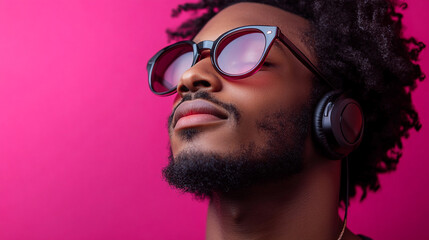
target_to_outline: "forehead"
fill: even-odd
[[[294,14],[273,6],[257,3],[239,3],[228,7],[221,11],[210,20],[195,37],[193,41],[198,42],[205,40],[214,40],[226,31],[239,27],[249,25],[267,25],[278,26],[285,35],[302,51],[309,57],[312,58],[309,49],[310,49],[303,40],[304,36],[303,34],[309,29],[310,23],[306,19]]]

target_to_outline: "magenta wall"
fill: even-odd
[[[160,170],[166,163],[168,137],[164,126],[173,98],[159,98],[152,95],[147,88],[145,64],[151,55],[166,44],[165,27],[178,25],[169,16],[170,10],[178,1],[154,1],[148,7],[144,1],[132,0],[123,1],[103,0],[94,1],[40,0],[0,1],[0,240],[51,239],[202,239],[204,235],[206,203],[192,200],[191,196],[179,194],[162,181]],[[412,133],[405,145],[404,156],[396,172],[382,177],[382,189],[362,203],[351,202],[349,225],[356,232],[366,234],[377,239],[429,239],[427,224],[429,195],[427,191],[429,160],[427,139],[429,135],[428,80],[419,84],[414,100],[424,126],[419,134]],[[412,0],[405,16],[407,35],[414,34],[429,45],[428,28],[422,23],[428,21],[425,15],[429,5],[428,0]],[[429,49],[421,55],[423,68],[429,76]]]

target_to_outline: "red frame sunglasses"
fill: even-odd
[[[182,74],[197,63],[200,59],[200,53],[204,50],[210,50],[210,57],[212,64],[218,73],[228,80],[234,80],[248,77],[257,72],[262,66],[270,50],[274,40],[278,39],[290,50],[292,54],[316,76],[324,81],[334,89],[337,89],[303,53],[283,34],[277,26],[243,26],[231,30],[221,35],[214,41],[203,41],[198,44],[192,41],[181,41],[164,48],[154,55],[149,61],[147,65],[149,85],[152,92],[158,95],[168,96],[175,93]],[[247,48],[251,49],[258,48],[251,54],[250,61],[248,61],[249,56],[243,57],[243,53],[241,48]],[[246,44],[251,41],[256,42],[252,44]]]

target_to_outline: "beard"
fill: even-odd
[[[261,184],[283,180],[302,171],[303,165],[303,154],[305,141],[309,133],[311,121],[311,108],[309,103],[295,109],[279,111],[265,117],[256,123],[259,131],[265,140],[265,144],[258,146],[254,143],[243,145],[236,151],[224,154],[194,150],[182,151],[175,158],[170,150],[169,163],[163,170],[163,176],[169,184],[184,192],[192,193],[199,199],[209,198],[215,193],[225,193]]]

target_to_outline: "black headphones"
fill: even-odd
[[[323,152],[331,159],[342,159],[358,147],[362,139],[364,127],[364,117],[362,109],[358,102],[353,99],[348,97],[340,91],[338,90],[329,92],[323,96],[316,106],[314,117],[314,136],[321,147]]]

